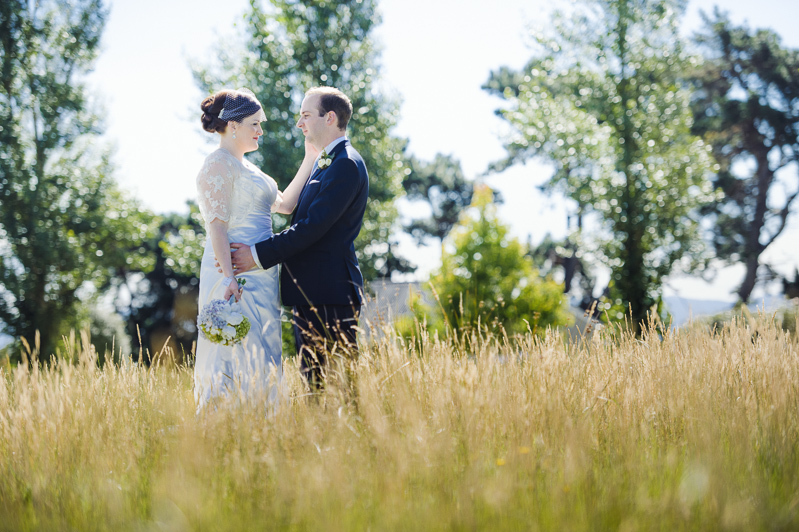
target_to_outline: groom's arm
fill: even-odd
[[[288,229],[254,245],[260,265],[267,269],[305,250],[324,236],[330,228],[351,206],[353,200],[365,184],[355,162],[348,158],[341,158],[332,164],[320,184],[320,189],[304,216],[298,219]]]

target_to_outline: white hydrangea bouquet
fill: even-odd
[[[216,299],[204,306],[198,317],[198,327],[205,338],[212,342],[230,346],[241,342],[251,328],[250,321],[242,314],[240,304],[231,298],[230,300]]]

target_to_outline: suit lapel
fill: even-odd
[[[334,147],[330,155],[335,159],[344,148],[349,141],[345,139]],[[328,167],[321,169],[317,168],[313,171],[311,176],[308,181],[310,181],[316,176],[321,173],[325,171]]]
[[[302,201],[311,181],[319,179],[328,167],[321,169],[315,164],[315,168],[306,182],[299,196],[297,205],[299,206]],[[345,145],[349,143],[348,139],[345,139],[334,147],[330,155],[332,155],[334,159],[345,149]],[[299,209],[295,209],[295,214],[296,214]]]

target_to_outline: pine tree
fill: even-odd
[[[796,170],[799,159],[799,51],[784,48],[775,32],[733,26],[726,16],[717,11],[714,18],[706,18],[706,29],[695,38],[708,58],[695,77],[697,91],[693,103],[696,121],[694,130],[709,142],[720,165],[715,184],[724,194],[723,200],[708,207],[705,212],[714,222],[713,241],[717,257],[728,263],[744,263],[746,272],[737,292],[742,303],[748,302],[757,281],[763,252],[782,234],[799,193]]]
[[[528,255],[528,251],[520,242],[509,235],[509,228],[498,218],[492,189],[479,185],[474,191],[471,207],[446,237],[441,269],[430,280],[444,306],[448,324],[459,330],[477,327],[478,323],[494,331],[503,330],[511,334],[524,333],[530,330],[542,332],[549,326],[568,325],[570,318],[561,285],[551,280],[540,277]]]

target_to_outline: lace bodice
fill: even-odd
[[[196,179],[199,207],[207,229],[214,218],[227,222],[229,233],[239,226],[252,224],[254,216],[267,216],[279,208],[281,197],[276,182],[248,161],[240,161],[221,147],[207,157]]]

